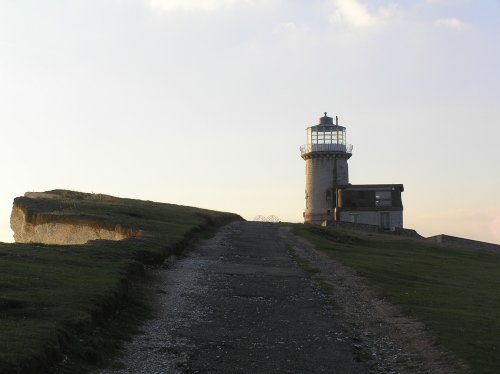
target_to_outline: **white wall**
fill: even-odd
[[[357,223],[374,225],[381,226],[381,213],[386,213],[383,211],[345,211],[340,213],[340,220],[347,222],[352,222],[351,214],[359,214],[358,216]],[[403,227],[403,211],[388,211],[390,219],[390,223],[389,225],[392,231],[396,227]]]

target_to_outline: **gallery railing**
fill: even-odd
[[[313,152],[335,152],[352,153],[353,146],[350,144],[344,145],[346,144],[305,144],[300,147],[301,155],[307,154]]]

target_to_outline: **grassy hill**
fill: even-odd
[[[51,371],[54,363],[63,359],[68,352],[85,360],[100,361],[105,335],[98,332],[102,326],[112,323],[124,302],[131,302],[129,289],[133,278],[143,274],[143,263],[161,263],[165,257],[179,250],[193,236],[216,228],[230,221],[242,219],[237,215],[182,206],[59,190],[43,195],[16,198],[14,205],[25,211],[27,219],[36,224],[54,222],[112,227],[119,225],[125,231],[141,232],[141,236],[121,241],[95,241],[85,245],[54,246],[31,244],[14,244],[0,243],[0,373],[36,373]]]
[[[147,263],[161,263],[165,257],[181,249],[190,238],[242,217],[231,214],[175,205],[58,190],[45,194],[17,198],[14,203],[32,224],[55,223],[98,226],[141,234],[123,241],[95,241],[85,245],[58,246],[54,245],[0,243],[0,373],[39,373],[53,370],[53,364],[64,359],[67,354],[85,361],[99,362],[107,352],[102,349],[127,336],[119,331],[134,328],[123,324],[146,312],[133,293],[135,280],[143,275],[143,265]],[[498,373],[500,366],[500,252],[442,246],[408,238],[302,225],[294,225],[294,231],[306,238],[331,257],[355,269],[378,287],[388,298],[425,322],[439,343],[465,361],[475,373]],[[118,327],[109,331],[101,327],[109,325]]]
[[[403,307],[406,312],[421,319],[437,338],[437,342],[453,352],[471,367],[474,373],[494,374],[500,372],[500,252],[435,245],[421,240],[411,239],[394,236],[316,227],[305,225],[295,225],[294,232],[305,237],[318,248],[333,258],[353,268],[372,282],[393,302]]]

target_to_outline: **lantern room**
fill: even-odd
[[[318,119],[318,125],[309,127],[306,130],[306,144],[301,147],[301,152],[303,156],[312,152],[333,152],[352,153],[352,145],[346,144],[346,128],[338,125],[338,118],[337,116],[334,124],[332,117],[328,117],[326,111],[324,116]]]

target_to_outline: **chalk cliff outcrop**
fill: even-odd
[[[96,217],[92,217],[74,213],[63,213],[72,204],[77,205],[63,198],[65,191],[57,190],[46,193],[27,193],[22,197],[18,197],[14,201],[10,222],[15,241],[21,243],[37,243],[63,245],[78,244],[84,244],[92,240],[121,240],[142,235],[140,230],[134,230]],[[82,194],[74,196],[85,196],[91,194]],[[59,212],[55,207],[60,209]]]

